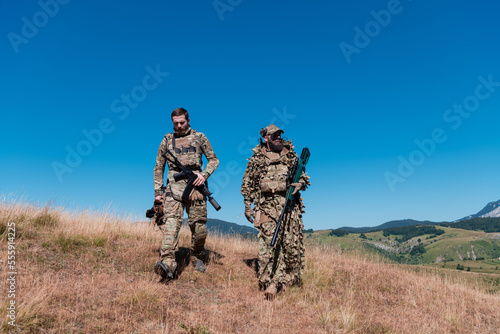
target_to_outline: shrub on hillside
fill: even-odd
[[[60,247],[63,252],[75,251],[90,245],[94,243],[87,237],[80,235],[66,235],[61,233],[57,235],[54,241],[55,244]]]
[[[412,255],[422,254],[426,252],[425,248],[422,243],[417,246],[413,247],[409,254]]]
[[[329,234],[329,236],[334,236],[341,237],[349,234],[350,233],[346,231],[341,229],[335,229],[337,230],[332,230]]]
[[[446,232],[441,229],[437,229],[433,226],[423,225],[425,226],[412,226],[398,227],[388,228],[382,231],[385,237],[389,237],[391,235],[400,235],[401,237],[395,240],[399,242],[403,242],[415,237],[427,234],[440,235]]]
[[[55,215],[56,214],[50,213],[47,211],[49,210],[45,210],[44,212],[38,215],[31,220],[34,226],[39,227],[53,227],[57,226],[58,222],[58,220]]]

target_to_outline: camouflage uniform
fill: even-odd
[[[253,150],[253,154],[248,163],[243,179],[241,190],[246,208],[254,203],[254,225],[259,231],[259,271],[258,276],[260,289],[264,290],[273,283],[277,288],[281,288],[285,285],[300,285],[304,266],[304,254],[302,213],[304,213],[304,205],[299,193],[297,194],[290,214],[285,215],[277,241],[274,247],[270,245],[275,228],[285,202],[287,183],[287,175],[296,160],[297,156],[291,141],[283,141],[284,147],[280,153],[269,151],[264,143],[257,145]],[[300,180],[302,191],[310,184],[308,175],[303,174]]]
[[[172,162],[172,158],[166,151],[166,147],[174,154],[181,163],[194,171],[199,171],[206,180],[215,171],[219,162],[206,136],[201,132],[188,128],[183,135],[168,133],[163,139],[158,150],[154,172],[154,183],[155,197],[161,195],[161,188],[164,182],[163,177],[166,164],[168,166],[167,183],[164,202],[164,214],[162,218],[164,236],[160,253],[161,261],[175,271],[177,264],[175,260],[175,253],[178,249],[179,231],[182,224],[183,213],[185,208],[188,215],[188,223],[192,233],[191,244],[191,259],[193,263],[203,258],[204,245],[207,234],[206,226],[207,214],[206,199],[194,187],[190,195],[189,200],[183,201],[182,196],[188,181],[184,179],[176,181],[173,174],[180,172]],[[202,153],[206,156],[208,162],[206,168],[202,172]]]

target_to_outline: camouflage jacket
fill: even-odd
[[[206,181],[217,167],[219,162],[206,136],[202,133],[192,129],[188,129],[184,135],[180,136],[176,134],[168,133],[163,139],[158,150],[154,172],[154,188],[155,196],[161,195],[161,188],[164,183],[164,174],[165,166],[168,165],[167,184],[167,192],[171,192],[174,198],[180,200],[183,192],[187,184],[187,180],[183,179],[178,181],[174,179],[173,174],[180,172],[173,163],[171,158],[166,151],[166,147],[172,152],[183,165],[188,167],[194,171],[200,171]],[[207,161],[207,165],[203,171],[202,154],[206,155]]]
[[[267,192],[285,195],[286,188],[290,185],[286,183],[289,170],[291,170],[296,160],[297,156],[291,141],[285,141],[283,150],[280,154],[268,152],[266,147],[261,144],[257,145],[253,150],[253,154],[248,163],[243,179],[241,190],[246,205],[254,203],[255,209],[258,210],[262,202],[261,200],[262,194]],[[309,178],[305,172],[301,177],[299,182],[302,183],[302,190],[304,190],[310,185]],[[302,201],[300,200],[300,205],[302,208]]]

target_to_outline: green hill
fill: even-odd
[[[396,220],[390,221],[380,225],[371,227],[358,227],[360,228],[344,226],[337,229],[353,233],[359,233],[372,232],[380,230],[384,230],[390,228],[423,225],[436,225],[445,226],[469,230],[481,230],[489,233],[496,232],[500,232],[500,217],[488,217],[486,218],[475,218],[453,222],[443,222],[421,221],[410,219]]]
[[[221,236],[232,235],[239,235],[245,237],[252,237],[257,236],[258,232],[254,227],[247,226],[229,222],[223,220],[208,218],[206,226],[209,233],[214,234],[212,233],[223,235]],[[187,219],[182,220],[184,225],[187,225]]]
[[[358,233],[351,233],[344,231],[340,234],[338,230],[329,230],[317,231],[307,234],[306,241],[312,243],[337,245],[343,252],[372,253],[381,255],[395,262],[413,264],[440,264],[446,266],[452,266],[463,262],[472,263],[479,270],[481,266],[484,272],[487,268],[495,270],[500,264],[500,233],[487,233],[483,231],[466,230],[444,226],[434,226],[419,225],[415,226],[397,227],[372,232]],[[500,270],[495,272],[500,274]]]
[[[404,219],[402,220],[396,220],[390,221],[380,225],[371,227],[363,227],[357,228],[345,226],[339,228],[340,230],[344,230],[350,232],[358,233],[371,232],[385,229],[395,227],[401,227],[419,225],[436,225],[441,224],[437,222],[425,221],[421,221],[410,219]]]
[[[452,223],[443,223],[439,225],[444,226],[463,229],[469,230],[480,231],[488,232],[486,233],[500,232],[500,218],[472,218],[472,219],[460,221]]]
[[[210,233],[219,233],[222,235],[233,235],[235,234],[243,236],[256,236],[259,232],[253,227],[246,226],[217,219],[213,219],[209,218],[207,221],[207,228]]]

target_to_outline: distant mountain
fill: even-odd
[[[346,231],[356,233],[362,233],[369,232],[377,230],[383,230],[388,228],[397,227],[401,227],[417,225],[436,225],[441,224],[437,222],[425,221],[421,221],[410,219],[405,219],[403,220],[396,220],[390,221],[380,225],[372,227],[363,227],[357,228],[344,226],[339,228]]]
[[[207,223],[207,229],[209,233],[218,233],[224,235],[234,234],[238,234],[244,236],[256,236],[258,233],[257,229],[251,227],[225,221],[217,219],[208,218]],[[184,219],[182,223],[187,224],[187,219]]]
[[[417,225],[432,225],[445,224],[449,222],[441,222],[421,221],[410,219],[405,219],[403,220],[398,220],[390,221],[380,225],[372,227],[361,227],[357,228],[345,226],[339,228],[339,229],[354,233],[362,233],[369,232],[377,230],[381,230],[393,227],[401,227]],[[455,222],[477,218],[495,218],[500,217],[500,200],[488,203],[484,208],[477,213],[465,217],[454,221]]]
[[[481,210],[478,213],[467,216],[456,221],[459,221],[466,220],[476,218],[493,218],[500,217],[500,200],[492,202],[489,203]]]

